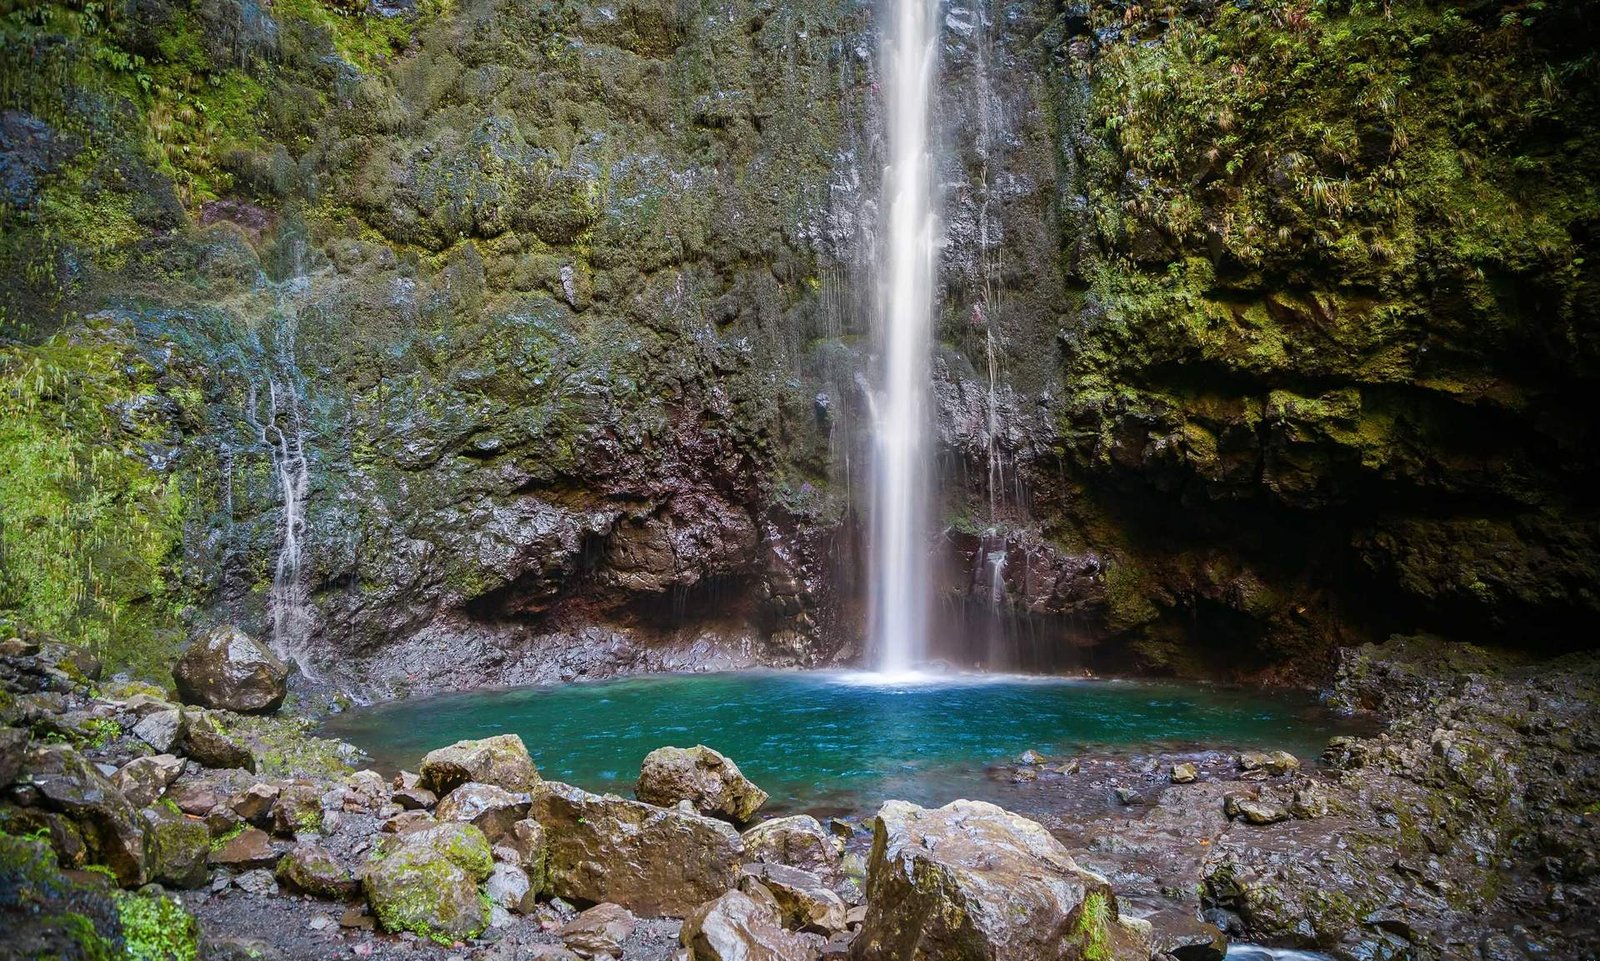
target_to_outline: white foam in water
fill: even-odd
[[[904,675],[925,658],[928,601],[927,520],[928,456],[926,398],[929,380],[936,233],[930,153],[930,101],[936,61],[935,30],[939,0],[889,0],[892,19],[883,49],[890,162],[884,173],[883,195],[888,203],[887,242],[879,257],[879,344],[884,363],[882,391],[874,407],[875,456],[873,464],[873,535],[871,547],[872,656],[875,667],[887,674]]]
[[[1234,943],[1228,946],[1225,956],[1226,961],[1334,961],[1328,954],[1293,949],[1264,947],[1255,945]]]

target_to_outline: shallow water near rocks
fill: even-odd
[[[357,744],[381,770],[414,769],[426,751],[463,739],[515,732],[523,738],[544,776],[592,790],[630,794],[642,760],[656,746],[706,744],[735,759],[745,774],[773,795],[766,812],[868,813],[889,797],[935,806],[960,797],[1006,802],[1010,778],[986,776],[986,770],[1034,748],[1055,761],[1081,752],[1172,752],[1202,748],[1283,748],[1307,758],[1319,755],[1329,736],[1350,727],[1307,694],[1223,689],[1191,684],[980,675],[889,677],[862,673],[767,671],[694,675],[670,675],[466,693],[396,701],[348,712],[328,721],[325,732]]]

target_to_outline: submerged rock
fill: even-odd
[[[248,714],[272,713],[281,705],[287,693],[288,667],[267,647],[235,626],[223,625],[205,632],[184,652],[172,670],[180,697],[186,702]]]
[[[547,889],[552,895],[594,902],[613,901],[641,915],[681,917],[734,886],[744,847],[739,834],[723,821],[608,795],[595,795],[559,782],[545,782],[534,795],[531,816],[544,828],[547,850]]]
[[[1054,961],[1092,956],[1119,961],[1145,961],[1149,958],[1148,935],[1119,918],[1116,900],[1106,880],[1077,866],[1064,847],[1039,824],[984,802],[959,800],[938,809],[926,809],[901,801],[886,802],[875,820],[873,848],[867,875],[867,912],[854,949],[858,957],[898,961],[982,958],[991,961]]]
[[[689,748],[663,747],[652,751],[644,760],[634,793],[642,801],[663,806],[671,806],[687,799],[702,813],[740,823],[748,822],[768,798],[768,794],[746,778],[732,760],[703,744]]]
[[[514,733],[477,740],[463,740],[428,753],[420,766],[420,785],[442,797],[461,785],[471,782],[490,785],[512,792],[527,792],[541,780],[536,767],[520,737]]]
[[[680,941],[689,953],[690,961],[810,961],[816,955],[810,944],[782,927],[777,910],[771,903],[755,899],[740,891],[730,891],[699,907],[685,920],[680,932]]]

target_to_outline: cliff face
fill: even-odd
[[[419,687],[558,677],[688,663],[827,663],[859,648],[859,518],[878,151],[872,6],[836,1],[710,4],[475,2],[413,6],[142,0],[102,12],[45,4],[5,19],[4,212],[6,446],[27,453],[6,470],[4,604],[31,624],[98,643],[122,664],[155,663],[188,621],[232,618],[276,634],[316,672]],[[943,499],[939,542],[949,653],[1010,663],[1248,670],[1288,661],[1310,677],[1333,642],[1405,626],[1564,645],[1562,630],[1595,609],[1596,528],[1587,397],[1595,350],[1595,25],[1579,6],[1191,7],[1155,18],[1138,7],[992,3],[945,8],[941,107],[946,241],[937,382]]]

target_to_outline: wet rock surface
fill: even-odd
[[[287,694],[288,668],[273,651],[237,627],[228,625],[213,628],[196,639],[179,658],[172,672],[179,694],[186,703],[250,714],[270,713],[280,706]]]
[[[671,806],[687,800],[701,813],[739,823],[749,822],[769,796],[743,775],[736,764],[718,752],[701,744],[690,748],[664,747],[652,751],[644,760],[635,790],[636,796],[641,800],[662,806]]]

